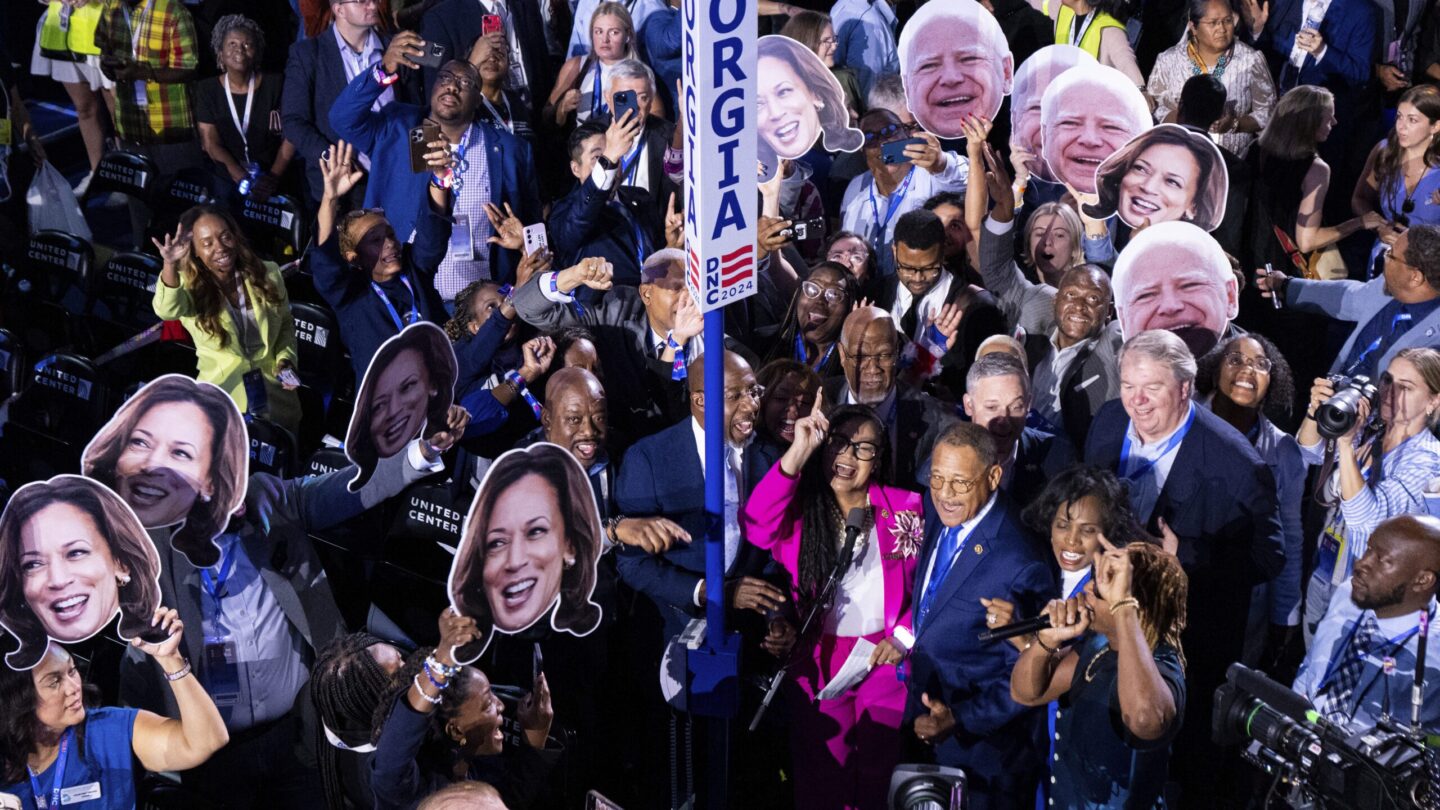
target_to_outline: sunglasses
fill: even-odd
[[[896,123],[887,125],[877,131],[866,131],[864,134],[864,143],[866,147],[870,147],[879,142],[887,142],[899,135],[911,131],[907,126],[903,124]]]

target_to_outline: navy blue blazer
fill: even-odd
[[[592,178],[588,178],[553,204],[548,223],[550,240],[554,251],[556,267],[570,267],[586,257],[603,257],[613,265],[615,284],[638,286],[640,282],[641,261],[635,228],[639,227],[651,232],[651,245],[659,247],[664,245],[654,241],[653,212],[649,206],[633,204],[627,208],[630,214],[629,220],[608,203],[612,198],[612,191],[601,191],[594,183]]]
[[[1306,55],[1294,84],[1310,84],[1325,87],[1335,92],[1361,89],[1369,84],[1372,74],[1372,63],[1378,61],[1380,10],[1367,0],[1333,0],[1318,28],[1326,46],[1323,59],[1318,62],[1310,55]],[[1280,77],[1283,71],[1294,71],[1288,60],[1297,33],[1304,25],[1304,0],[1273,0],[1267,24],[1255,43],[1267,56],[1273,75]]]
[[[920,700],[923,693],[948,705],[956,717],[955,733],[935,748],[939,764],[962,767],[985,793],[1026,793],[1033,798],[1034,778],[1041,771],[1044,752],[1044,712],[1017,704],[1010,698],[1010,674],[1020,654],[1008,642],[979,642],[978,635],[987,629],[986,610],[979,599],[999,597],[1013,602],[1019,617],[1035,616],[1058,591],[1050,552],[1024,527],[1007,496],[999,492],[988,514],[971,532],[937,592],[927,619],[919,625],[916,640],[908,658],[907,725],[927,711]],[[915,593],[917,613],[943,527],[928,491],[925,495],[925,541],[916,569]]]
[[[664,616],[666,638],[679,634],[690,618],[702,615],[703,609],[694,605],[694,593],[699,582],[704,578],[706,525],[704,477],[688,415],[684,420],[653,435],[640,439],[627,451],[615,483],[615,498],[620,514],[635,517],[664,516],[676,522],[690,534],[693,542],[674,545],[665,555],[654,555],[626,546],[618,549],[617,565],[622,581],[650,598]],[[748,495],[780,456],[779,449],[757,439],[742,454],[744,494]],[[726,578],[779,574],[768,553],[744,541]]]
[[[330,122],[337,134],[371,157],[372,172],[366,189],[365,206],[383,208],[398,237],[405,242],[416,228],[422,211],[429,207],[428,174],[411,172],[407,132],[423,121],[426,110],[418,105],[396,102],[375,113],[371,107],[384,89],[369,74],[362,74],[344,88],[330,111]],[[530,145],[502,128],[481,123],[482,143],[469,147],[486,149],[491,189],[491,202],[502,209],[507,202],[525,225],[541,221],[541,209]],[[493,244],[489,246],[492,278],[513,283],[520,254]]]
[[[1018,441],[1019,449],[1006,492],[1019,509],[1023,509],[1042,493],[1048,481],[1077,462],[1075,448],[1066,437],[1027,426]]]
[[[284,75],[284,91],[280,102],[284,137],[293,144],[304,163],[308,186],[312,198],[318,201],[324,188],[317,161],[323,152],[339,139],[330,119],[330,108],[347,85],[345,69],[332,25],[315,37],[298,40],[290,48]],[[412,71],[402,70],[400,81],[394,85],[396,101],[409,101],[418,97],[419,76]],[[388,46],[390,37],[378,32],[382,47]]]
[[[538,112],[556,78],[545,40],[544,24],[540,15],[539,4],[528,0],[509,0],[506,5],[517,35],[531,93],[529,109]],[[435,42],[445,45],[450,59],[467,60],[471,49],[482,32],[483,9],[473,0],[444,0],[425,13],[420,24],[419,34],[428,42]],[[427,95],[433,84],[438,68],[423,68],[423,88]],[[531,126],[536,124],[532,117]]]

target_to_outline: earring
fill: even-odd
[[[563,566],[566,570],[571,568],[575,565],[576,559],[573,555],[571,556],[566,556],[563,561]]]
[[[822,110],[826,107],[823,101],[817,101],[816,106],[817,110]]]
[[[121,587],[127,586],[131,581],[131,577],[127,574],[122,573],[117,576],[117,581]]]
[[[211,500],[211,495],[203,493],[200,496],[201,501],[208,504]]]

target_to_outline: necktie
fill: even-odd
[[[740,484],[742,471],[742,449],[727,446],[727,473],[725,487],[726,522],[725,541],[725,567],[727,572],[733,564],[738,552],[741,539],[738,522],[738,515],[743,503],[743,496]]]
[[[942,586],[955,558],[963,525],[947,528],[941,535],[939,545],[934,559],[930,577],[926,584],[920,607],[920,616],[917,622],[917,631],[926,621],[936,595]]]
[[[918,314],[921,301],[918,297],[912,296],[910,305],[901,318],[901,325],[902,331],[905,337],[911,339],[915,339],[918,322]]]
[[[1368,653],[1380,638],[1378,624],[1372,614],[1367,613],[1361,620],[1352,637],[1349,645],[1338,653],[1341,657],[1341,663],[1337,666],[1329,683],[1324,685],[1317,701],[1317,709],[1328,719],[1341,724],[1349,723],[1351,715],[1351,698],[1365,669]]]

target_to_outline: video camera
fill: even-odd
[[[1243,745],[1242,758],[1290,786],[1292,806],[1304,800],[1320,804],[1354,808],[1432,807],[1432,756],[1425,748],[1424,735],[1384,717],[1376,727],[1357,731],[1325,720],[1303,696],[1236,662],[1227,671],[1227,683],[1216,689],[1212,732],[1215,742],[1223,746]]]
[[[1350,431],[1354,426],[1358,417],[1358,409],[1360,400],[1369,400],[1372,416],[1378,403],[1378,389],[1367,376],[1361,375],[1350,377],[1343,375],[1330,375],[1326,378],[1335,387],[1335,394],[1316,408],[1315,418],[1320,435],[1328,439],[1337,439]]]

